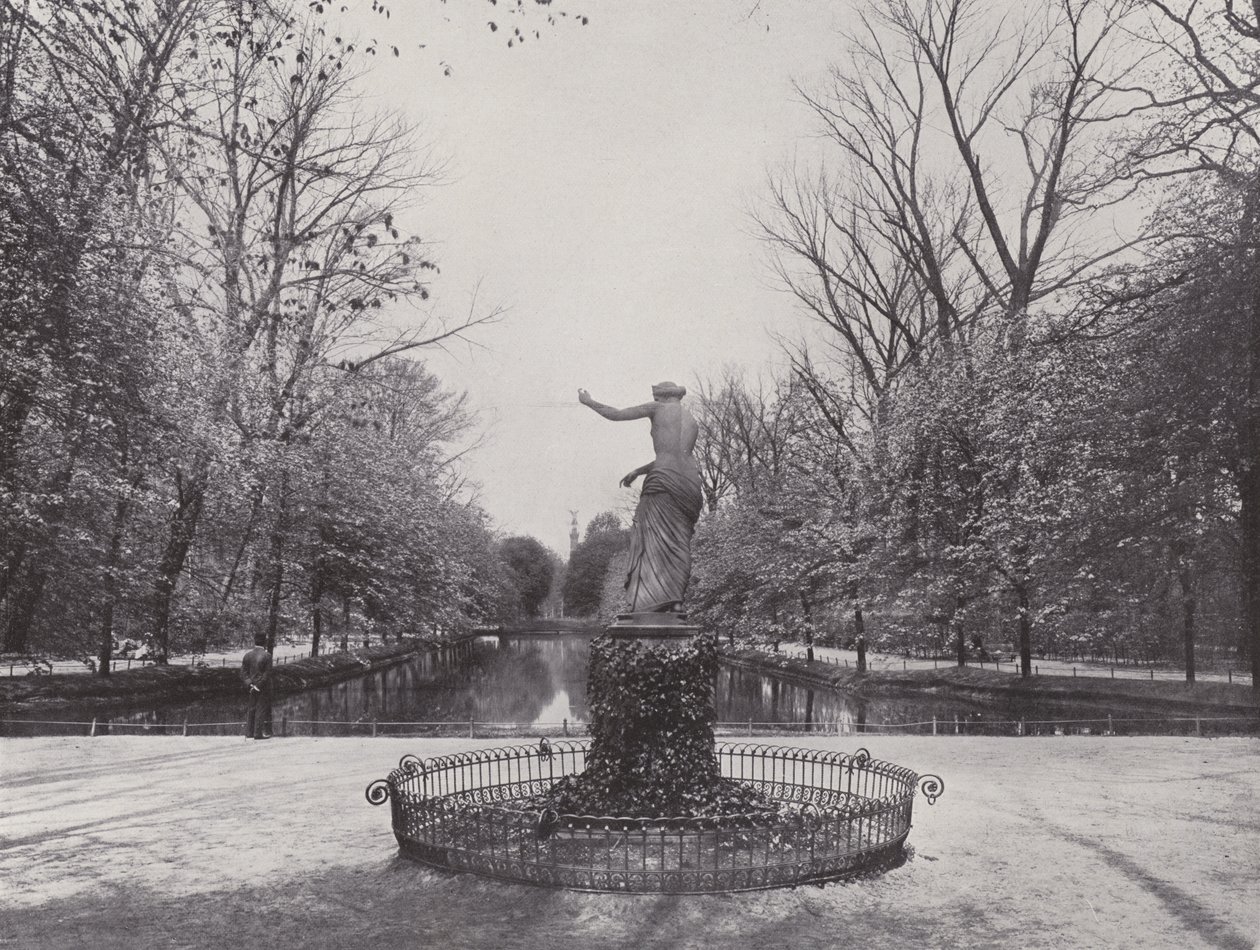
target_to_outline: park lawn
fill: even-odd
[[[398,857],[387,809],[368,806],[363,788],[388,772],[405,752],[427,756],[496,743],[453,739],[280,739],[261,743],[229,738],[110,736],[0,740],[0,947],[203,948],[528,948],[665,947],[779,948],[1036,947],[1253,948],[1260,940],[1260,740],[1248,738],[1092,737],[1025,738],[869,736],[864,743],[874,756],[944,777],[946,792],[934,807],[916,801],[911,861],[879,878],[769,892],[705,896],[627,896],[551,891],[433,872]],[[852,751],[854,739],[800,738],[786,743]]]

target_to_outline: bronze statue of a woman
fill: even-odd
[[[700,474],[692,455],[700,428],[690,412],[680,404],[686,389],[669,381],[652,386],[653,402],[620,410],[594,401],[586,390],[579,389],[579,401],[613,422],[650,418],[655,459],[625,475],[620,484],[629,488],[640,475],[645,476],[631,532],[630,564],[625,585],[632,613],[680,613],[690,575],[690,544],[703,502]]]

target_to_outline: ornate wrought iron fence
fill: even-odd
[[[944,788],[941,779],[872,758],[863,748],[852,754],[742,743],[719,743],[716,750],[723,776],[750,783],[774,805],[771,811],[716,817],[628,817],[558,814],[536,802],[558,779],[584,770],[587,743],[542,741],[538,745],[488,749],[423,760],[408,754],[388,776],[369,785],[365,796],[374,805],[390,802],[394,834],[404,855],[432,866],[531,884],[595,891],[694,893],[759,889],[835,880],[900,864],[917,790],[933,804]]]

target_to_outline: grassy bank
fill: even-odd
[[[1016,697],[1096,703],[1123,704],[1137,711],[1233,714],[1258,712],[1251,686],[1213,682],[1189,684],[1175,682],[1040,675],[1024,679],[1009,673],[971,667],[900,671],[879,670],[863,672],[818,661],[757,650],[723,648],[721,652],[723,662],[806,685],[838,689],[860,695],[914,692],[927,692],[981,699]]]
[[[195,699],[234,694],[241,689],[239,668],[153,665],[126,671],[117,671],[107,677],[72,674],[57,674],[0,680],[0,714],[6,708],[92,702],[106,705]],[[277,693],[288,693],[333,683],[400,662],[428,647],[418,640],[344,653],[334,653],[295,661],[275,667],[274,686]]]

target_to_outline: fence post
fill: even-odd
[[[753,720],[749,717],[747,728],[747,734],[750,738],[753,734]]]
[[[1073,678],[1076,678],[1077,672],[1075,666],[1073,668]]]
[[[1227,678],[1229,683],[1232,683],[1232,668],[1227,668]]]
[[[937,735],[937,719],[936,715],[932,715],[932,735],[935,736]]]
[[[1154,673],[1153,666],[1150,670],[1150,680],[1153,681],[1154,679]]]
[[[1017,735],[1021,737],[1025,735],[1025,724],[1022,718],[1018,723],[1018,730]]]
[[[89,737],[94,737],[96,734],[97,725],[97,721],[96,717],[94,717],[91,724],[89,735]]]
[[[903,671],[906,671],[907,667],[907,661],[903,659]]]
[[[282,716],[281,729],[281,736],[287,736],[287,715]]]
[[[472,717],[470,717],[469,724],[469,737],[470,739],[474,737],[474,721]]]
[[[1196,736],[1202,736],[1201,725],[1201,718],[1196,715],[1195,720],[1195,732]]]
[[[562,724],[563,726],[563,732],[564,736],[569,737],[569,726],[568,722],[567,717],[565,717]]]
[[[374,718],[372,724],[371,734],[374,739],[377,735],[377,722]]]
[[[188,720],[186,715],[183,722],[183,726],[182,733],[183,737],[187,737],[188,733]]]
[[[959,715],[957,713],[954,715],[955,731],[955,735],[960,734],[960,724]]]
[[[1114,735],[1113,719],[1112,714],[1108,714],[1107,719],[1108,724],[1107,735]]]
[[[1115,671],[1114,666],[1110,668],[1110,678],[1114,680],[1115,676]]]

